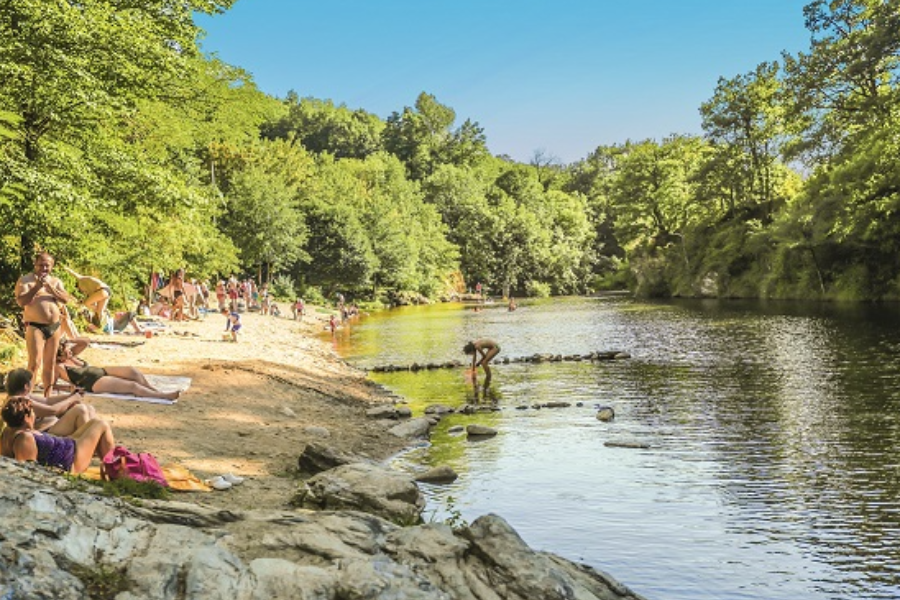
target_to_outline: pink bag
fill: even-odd
[[[154,482],[168,488],[168,483],[156,458],[151,453],[135,453],[122,446],[117,446],[103,458],[101,470],[105,479],[113,480],[125,477],[141,482]]]

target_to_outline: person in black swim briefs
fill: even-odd
[[[66,305],[70,299],[61,281],[51,274],[55,261],[54,257],[45,251],[35,256],[33,272],[24,275],[16,282],[15,297],[17,303],[23,310],[23,320],[26,325],[25,335],[28,358],[28,370],[35,374],[41,369],[41,379],[44,389],[43,394],[48,397],[55,377],[56,365],[56,356],[61,336],[60,327],[61,313],[60,304]]]
[[[74,356],[68,344],[60,346],[57,369],[58,376],[73,385],[81,388],[88,392],[122,394],[146,398],[158,398],[176,401],[180,397],[181,391],[169,392],[163,392],[153,387],[140,371],[132,367],[122,366],[100,367],[92,366],[80,358]]]

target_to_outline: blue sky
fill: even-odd
[[[780,61],[782,49],[792,53],[809,50],[809,32],[804,28],[802,9],[808,0],[335,0],[239,0],[226,14],[197,19],[207,34],[201,42],[203,50],[250,72],[262,91],[283,98],[288,91],[363,109],[383,118],[412,104],[423,90],[455,110],[458,124],[469,118],[483,126],[491,152],[527,162],[538,150],[567,164],[585,157],[599,145],[651,138],[659,139],[672,133],[701,133],[698,106],[712,96],[718,78],[748,73],[763,61]]]

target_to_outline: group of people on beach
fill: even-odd
[[[6,374],[3,382],[7,397],[2,409],[2,419],[6,426],[0,436],[0,454],[19,460],[34,460],[41,464],[79,473],[86,469],[92,456],[104,457],[114,446],[114,437],[108,422],[98,417],[93,406],[83,402],[85,393],[109,393],[176,400],[181,392],[166,393],[155,388],[136,368],[124,366],[100,367],[90,365],[77,355],[89,346],[89,340],[76,335],[66,307],[73,300],[60,279],[52,274],[56,259],[46,251],[35,256],[33,271],[22,276],[15,286],[15,301],[22,308],[28,367],[15,369]],[[86,296],[81,303],[99,317],[105,310],[111,296],[111,289],[95,277],[81,275],[70,269],[65,269],[77,280],[79,290]],[[42,396],[35,395],[35,379],[40,372]],[[70,392],[58,395],[52,394],[60,385],[68,387]]]

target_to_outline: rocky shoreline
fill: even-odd
[[[213,342],[219,332],[215,324],[188,324],[190,334],[152,342],[122,356],[130,363],[160,365],[164,356],[171,371],[192,374],[195,383],[179,404],[167,407],[96,400],[98,410],[109,417],[122,441],[141,450],[151,447],[163,462],[176,460],[202,476],[230,467],[248,480],[227,493],[177,495],[173,500],[127,501],[98,496],[95,486],[36,467],[0,458],[0,598],[5,599],[273,599],[327,600],[392,598],[501,599],[640,599],[636,594],[598,570],[547,553],[532,551],[500,516],[486,515],[463,527],[423,522],[424,500],[416,482],[383,466],[381,461],[428,432],[441,416],[374,418],[371,410],[393,405],[390,396],[344,362],[316,336],[321,323],[296,324],[249,315],[247,330],[260,336],[231,346]],[[274,362],[253,357],[271,358],[286,343],[301,346],[294,360]],[[92,357],[107,365],[115,355],[112,351]],[[171,361],[176,350],[189,360]],[[278,339],[284,333],[300,338]]]

